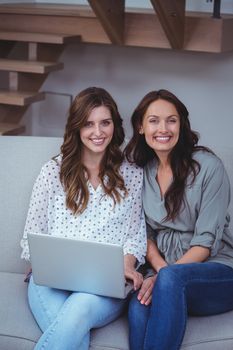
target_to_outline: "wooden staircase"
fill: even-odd
[[[43,100],[45,96],[43,92],[37,92],[39,93],[33,92],[17,91],[5,90],[1,89],[3,90],[0,90],[0,104],[12,105],[19,106],[23,106],[30,105],[31,103]]]
[[[4,88],[0,89],[0,135],[15,135],[23,133],[25,129],[23,125],[20,125],[20,121],[30,104],[43,100],[45,96],[44,92],[39,91],[42,84],[43,84],[49,73],[63,69],[63,63],[57,61],[66,44],[81,41],[80,35],[56,34],[46,33],[10,31],[0,31],[0,71],[6,71],[8,75],[8,85]],[[27,59],[21,56],[25,56],[24,50],[16,47],[20,45],[25,49],[25,42],[27,51],[26,53]],[[18,56],[16,60],[14,50],[16,50]]]

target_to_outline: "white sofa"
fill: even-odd
[[[27,301],[27,285],[24,281],[24,274],[28,267],[20,258],[20,251],[19,242],[22,235],[32,187],[34,181],[43,163],[53,156],[59,153],[59,147],[62,141],[60,138],[53,138],[10,136],[0,137],[0,248],[0,346],[0,350],[32,350],[41,333],[29,309]],[[182,350],[233,350],[233,311],[222,315],[207,317],[190,317],[182,346]],[[91,345],[90,349],[95,350],[129,350],[127,317],[123,316],[118,320],[100,329],[92,330]],[[233,147],[219,151],[231,178],[233,173]],[[232,206],[230,212],[233,213]]]

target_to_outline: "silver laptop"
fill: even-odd
[[[33,274],[34,282],[37,284],[65,290],[85,292],[100,295],[119,298],[125,298],[132,289],[132,284],[126,284],[124,273],[123,247],[116,245],[78,240],[53,236],[46,234],[41,234],[29,233],[28,237],[30,253],[30,258]]]

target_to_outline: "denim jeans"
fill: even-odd
[[[48,350],[88,350],[90,339],[90,329],[101,327],[116,319],[123,311],[127,300],[113,298],[103,297],[91,294],[75,292],[71,292],[40,286],[35,284],[31,275],[28,290],[28,297],[31,310],[37,322],[43,333],[35,348],[37,350],[47,349]]]
[[[186,328],[187,315],[204,316],[217,314],[229,311],[233,309],[233,269],[225,265],[218,263],[207,262],[203,263],[197,263],[174,265],[162,268],[158,274],[154,287],[152,297],[152,302],[150,306],[141,305],[137,299],[137,295],[135,292],[130,300],[129,311],[130,345],[130,350],[176,350],[180,349]]]

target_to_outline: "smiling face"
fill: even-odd
[[[159,158],[163,157],[167,157],[171,151],[177,143],[179,138],[180,128],[180,118],[177,111],[176,107],[171,103],[167,101],[162,99],[158,99],[150,104],[145,113],[143,119],[142,125],[140,129],[140,133],[145,135],[145,139],[147,144],[152,148]]]
[[[112,139],[114,131],[114,125],[110,111],[106,106],[100,106],[92,109],[91,113],[84,124],[80,129],[80,138],[82,142],[82,153],[84,158],[87,155],[104,155],[107,147],[110,143]]]

